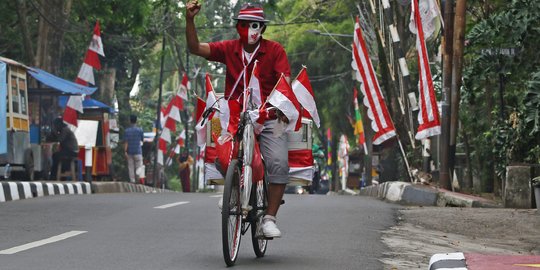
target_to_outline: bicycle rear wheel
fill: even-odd
[[[226,174],[223,198],[222,215],[222,238],[223,254],[225,262],[228,266],[234,265],[237,257],[240,244],[242,223],[240,195],[240,186],[239,188],[241,174],[241,170],[238,164],[238,160],[235,159],[231,161]]]
[[[253,213],[251,224],[251,235],[253,248],[255,253],[257,257],[264,257],[267,248],[268,240],[264,236],[262,232],[262,220],[265,214],[267,206],[267,190],[266,181],[262,181],[258,181],[255,185],[252,186],[251,199],[252,200],[251,204],[253,207]]]

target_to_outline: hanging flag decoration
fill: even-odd
[[[301,126],[301,106],[296,97],[291,87],[282,74],[276,85],[274,89],[271,93],[268,98],[268,102],[277,108],[288,118],[289,122],[287,126],[284,131],[298,131]]]
[[[292,88],[297,99],[302,106],[309,115],[309,117],[313,120],[317,127],[320,127],[320,121],[315,101],[315,98],[313,90],[309,80],[306,67],[304,66],[297,77],[292,84]]]
[[[391,138],[396,136],[396,131],[385,103],[384,98],[380,89],[376,75],[370,58],[369,57],[367,47],[363,38],[358,16],[357,16],[355,25],[352,61],[352,66],[356,79],[361,82],[361,90],[364,97],[363,102],[368,110],[368,116],[371,121],[371,126],[375,133],[373,140],[373,145],[378,145]]]
[[[354,88],[353,97],[354,98],[353,102],[354,102],[355,113],[354,132],[358,139],[357,144],[363,146],[364,151],[366,155],[368,154],[367,149],[363,125],[362,118],[359,107],[358,100],[358,91],[355,86]]]
[[[437,32],[443,22],[443,18],[438,5],[435,0],[422,0],[424,1],[417,2],[418,6],[417,10],[419,11],[422,23],[423,34],[425,39],[428,39],[433,36],[434,33]],[[412,11],[410,19],[409,28],[412,33],[416,35],[417,33],[417,29],[415,21],[415,13]]]
[[[181,123],[181,118],[180,111],[184,110],[183,97],[184,93],[187,97],[187,90],[189,86],[189,82],[188,78],[186,74],[184,74],[182,82],[178,89],[177,93],[170,101],[165,110],[162,110],[162,116],[161,123],[163,127],[159,140],[159,149],[163,152],[162,156],[166,156],[167,150],[167,144],[171,144],[171,133],[176,132],[177,123]],[[183,130],[184,137],[185,139],[185,133]]]
[[[330,128],[327,128],[327,165],[330,166],[332,165],[332,147],[331,149],[332,141],[332,133]]]
[[[419,86],[419,110],[418,119],[419,125],[417,133],[415,137],[418,141],[432,136],[439,135],[441,131],[438,108],[431,73],[429,63],[429,58],[425,41],[423,27],[417,0],[412,0],[411,3],[417,32],[416,39],[416,45],[418,53]]]
[[[98,20],[95,25],[91,43],[90,44],[86,53],[85,59],[81,67],[75,82],[82,85],[87,86],[90,84],[95,85],[93,69],[100,70],[101,68],[100,60],[98,55],[105,56],[104,53],[103,46],[100,34],[100,26]],[[73,127],[77,127],[78,112],[83,113],[83,96],[70,96],[65,109],[63,117],[63,121],[67,124]]]
[[[189,80],[189,79],[186,73],[184,73],[183,76],[182,80],[178,88],[178,93],[177,95],[183,99],[183,100],[188,101],[188,94],[187,94],[191,87]]]

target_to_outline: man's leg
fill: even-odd
[[[143,178],[144,173],[139,174],[139,170],[143,165],[143,160],[142,155],[134,155],[133,158],[135,167],[134,172],[135,170],[135,176],[137,179],[136,178],[134,182],[139,182],[139,180]],[[143,184],[145,183],[140,183]]]
[[[136,182],[135,181],[135,165],[134,156],[132,155],[127,155],[128,171],[129,177],[129,181],[132,183]]]
[[[264,157],[267,180],[269,184],[268,189],[268,205],[267,214],[263,219],[263,223],[262,227],[263,233],[266,237],[280,237],[281,233],[276,224],[276,216],[279,209],[286,185],[288,182],[288,173],[289,169],[288,164],[288,151],[287,134],[284,133],[277,137],[274,133],[274,128],[277,123],[277,120],[265,121],[265,128],[261,134],[260,139],[260,143],[261,153]]]
[[[280,206],[283,197],[286,184],[269,184],[268,187],[268,202],[267,215],[276,216]]]
[[[57,166],[61,165],[59,161],[60,159],[60,152],[54,152],[52,156],[52,165],[50,168],[50,175],[49,180],[57,180]]]

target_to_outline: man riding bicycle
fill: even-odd
[[[238,99],[242,93],[250,78],[256,59],[260,75],[261,88],[264,100],[270,93],[283,73],[286,79],[290,84],[290,69],[285,50],[279,43],[262,38],[267,23],[262,6],[255,4],[244,4],[236,18],[236,28],[240,38],[235,40],[228,40],[206,43],[199,42],[193,18],[200,12],[201,6],[196,0],[187,2],[186,13],[186,37],[190,53],[203,57],[209,60],[224,63],[226,67],[225,98]],[[289,122],[284,116],[275,110],[271,110],[264,124],[264,128],[259,139],[261,152],[265,162],[268,184],[268,205],[267,212],[263,219],[262,230],[265,237],[272,238],[281,237],[281,233],[276,224],[276,216],[282,200],[289,173],[287,134],[279,131],[283,129],[282,122]],[[270,107],[270,103],[265,106]]]

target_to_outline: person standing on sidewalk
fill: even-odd
[[[125,130],[124,135],[124,153],[127,161],[128,167],[129,179],[131,183],[135,183],[136,179],[136,176],[141,177],[141,175],[138,175],[138,169],[143,166],[142,149],[142,143],[144,138],[144,134],[142,129],[136,125],[137,119],[137,115],[130,115],[130,120],[131,126]]]
[[[236,29],[240,37],[239,39],[204,43],[200,43],[195,26],[194,19],[201,9],[201,4],[192,0],[187,3],[186,10],[186,37],[190,53],[203,57],[209,60],[224,63],[226,67],[225,98],[238,99],[251,75],[256,59],[259,70],[261,70],[260,81],[264,99],[269,96],[282,74],[286,77],[286,81],[290,83],[290,69],[286,53],[282,46],[277,42],[262,38],[267,22],[261,5],[247,3],[242,6],[236,19]],[[276,224],[276,216],[281,203],[285,188],[288,181],[288,145],[286,132],[278,136],[274,135],[274,129],[279,130],[278,113],[272,110],[264,125],[264,129],[260,135],[261,152],[265,161],[269,185],[268,190],[268,203],[267,214],[263,219],[262,230],[265,237],[280,237],[281,233]]]
[[[191,169],[190,169],[194,162],[193,158],[189,155],[187,150],[184,150],[181,155],[177,156],[177,161],[179,165],[179,175],[182,187],[182,191],[185,192],[191,192],[191,183],[190,179]]]

